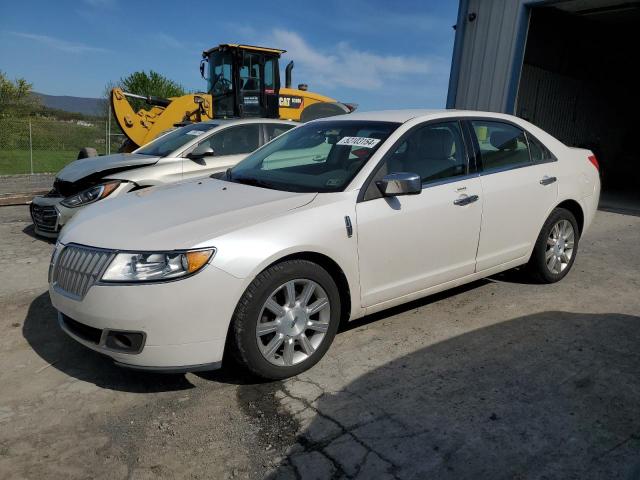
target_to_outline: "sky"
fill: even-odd
[[[281,1],[277,0],[207,1],[66,0],[48,1],[24,0],[0,3],[0,69],[11,78],[23,77],[33,85],[34,90],[45,94],[101,97],[107,84],[138,70],[154,70],[178,82],[190,91],[201,91],[207,86],[198,69],[202,51],[221,43],[243,43],[287,49],[281,63],[281,74],[288,60],[294,60],[293,85],[306,82],[311,90],[345,102],[357,103],[360,110],[399,108],[444,108],[453,46],[458,2],[454,0],[409,0],[395,1],[363,0]]]

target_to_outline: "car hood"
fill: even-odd
[[[216,246],[210,241],[218,236],[246,225],[253,225],[282,214],[311,202],[317,194],[279,191],[207,178],[145,189],[91,205],[77,213],[64,228],[59,241],[65,244],[74,243],[103,248],[125,250],[170,250],[209,246]]]
[[[158,161],[161,157],[129,153],[124,153],[105,156],[93,157],[77,160],[67,165],[58,173],[57,178],[64,182],[74,182],[99,173],[111,173],[154,164]]]

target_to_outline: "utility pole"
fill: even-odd
[[[33,159],[32,138],[32,128],[31,119],[29,119],[29,136],[30,156],[30,171],[32,176],[34,172],[33,169]]]
[[[111,126],[111,108],[109,108],[108,111],[108,128],[107,147],[107,155],[111,155],[110,148]]]

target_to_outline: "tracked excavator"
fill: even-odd
[[[303,122],[323,117],[349,113],[355,109],[355,105],[342,103],[323,95],[308,91],[306,84],[299,84],[297,88],[292,88],[291,74],[294,64],[292,60],[285,68],[285,85],[281,88],[279,63],[280,57],[286,50],[239,44],[222,44],[203,52],[200,67],[201,76],[207,81],[207,92],[188,94],[180,97],[166,98],[136,95],[115,87],[111,92],[111,105],[114,117],[127,139],[121,151],[130,151],[149,142],[163,132],[182,124],[220,118],[233,118],[254,117],[277,118]],[[150,107],[135,112],[129,102],[129,97],[143,100]]]

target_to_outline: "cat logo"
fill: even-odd
[[[304,101],[302,97],[297,96],[281,95],[279,98],[279,107],[298,109],[302,108]]]

